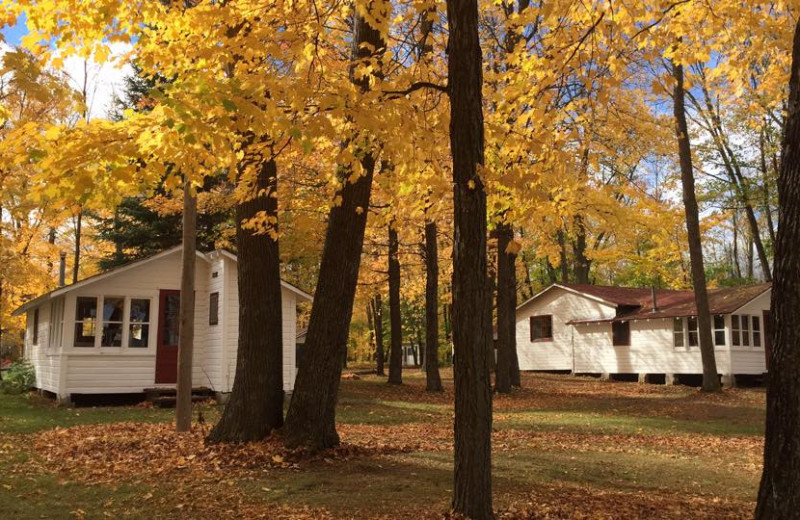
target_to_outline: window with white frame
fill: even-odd
[[[74,345],[76,347],[94,347],[95,343],[97,324],[97,305],[98,299],[95,297],[77,297],[76,302]]]
[[[741,326],[742,346],[750,346],[750,316],[746,315],[741,315],[740,320]]]
[[[737,315],[732,315],[731,318],[732,342],[732,346],[741,346],[741,330],[740,317]]]
[[[128,346],[132,348],[147,348],[149,344],[150,314],[150,299],[131,299],[129,317],[129,329]]]
[[[103,297],[103,324],[101,342],[101,347],[121,347],[124,323],[124,311],[125,297]]]
[[[714,342],[715,346],[726,346],[725,315],[716,315],[713,317],[714,335]]]
[[[140,349],[150,347],[151,299],[119,296],[87,297],[82,296],[76,298],[75,330],[74,347],[129,348]]]
[[[698,320],[696,316],[691,316],[687,318],[688,345],[690,347],[695,347],[699,345]]]
[[[63,331],[64,305],[64,298],[59,298],[51,302],[50,309],[49,332],[48,338],[49,348],[54,349],[60,348],[61,346]]]
[[[683,319],[679,317],[673,319],[673,338],[675,347],[684,347],[685,343],[683,323]]]
[[[752,331],[753,343],[752,341],[754,347],[762,347],[761,334],[761,322],[759,316],[752,316]]]

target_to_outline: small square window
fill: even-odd
[[[543,316],[534,316],[530,318],[530,326],[531,342],[552,341],[553,339],[552,316],[548,315]]]

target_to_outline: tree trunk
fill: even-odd
[[[80,258],[81,254],[80,250],[81,246],[82,230],[82,221],[83,211],[82,207],[79,207],[75,222],[75,233],[74,256],[72,283],[74,284],[78,282],[79,274]]]
[[[697,312],[700,346],[703,368],[703,391],[709,392],[721,390],[716,365],[705,275],[699,218],[699,212],[696,197],[690,144],[686,119],[684,100],[683,69],[682,65],[673,64],[673,75],[676,81],[674,89],[673,103],[679,154],[684,204],[685,208],[692,276]]]
[[[428,221],[425,226],[425,262],[426,266],[425,319],[426,332],[425,337],[426,344],[425,351],[426,391],[433,392],[443,392],[439,368],[439,360],[438,356],[439,348],[438,301],[438,277],[439,273],[438,258],[437,225],[435,221]]]
[[[380,376],[385,376],[384,362],[385,354],[383,340],[383,326],[382,303],[380,294],[376,294],[373,300],[373,318],[375,329],[376,357],[376,374]]]
[[[295,387],[285,423],[286,443],[289,447],[304,446],[313,451],[327,449],[339,444],[339,437],[335,427],[335,410],[342,368],[342,357],[346,347],[356,288],[375,165],[375,155],[367,149],[361,153],[362,175],[354,182],[350,178],[353,174],[351,166],[340,167],[339,177],[344,185],[339,194],[339,204],[332,207],[329,213],[326,236],[304,352],[295,383]],[[371,27],[364,17],[354,11],[353,68],[362,60],[383,52],[385,44],[379,31]],[[369,78],[354,80],[362,92],[369,88]],[[354,146],[347,141],[343,146]],[[390,8],[381,2],[381,7]]]
[[[400,302],[400,279],[399,246],[398,234],[393,220],[389,227],[388,275],[389,289],[390,324],[390,361],[388,383],[393,384],[402,384],[403,350],[403,344]]]
[[[776,235],[775,226],[772,214],[770,191],[769,174],[766,159],[766,140],[762,129],[759,140],[760,158],[760,166],[762,177],[762,183],[764,210],[770,242],[774,246],[776,239]]]
[[[187,432],[191,430],[193,353],[194,341],[195,293],[196,244],[197,197],[192,191],[191,185],[185,178],[183,210],[182,243],[182,266],[180,304],[179,342],[177,376],[176,401],[176,428],[178,432]]]
[[[587,245],[586,228],[582,217],[579,215],[575,217],[576,237],[573,243],[574,263],[574,274],[575,282],[579,284],[590,284],[589,276],[590,272],[591,262],[586,255]]]
[[[732,255],[734,276],[737,278],[742,278],[742,271],[739,256],[739,242],[738,219],[737,217],[738,213],[738,209],[734,209],[732,216],[733,230],[732,251]]]
[[[800,21],[797,22],[794,38],[787,117],[783,137],[781,167],[778,183],[780,215],[774,261],[774,277],[771,303],[773,336],[769,353],[769,377],[763,471],[755,515],[756,520],[779,519],[796,519],[800,510],[800,421],[800,315],[797,310],[800,306],[800,226],[800,115]]]
[[[491,303],[487,280],[487,217],[485,189],[478,170],[484,163],[484,128],[482,110],[482,60],[478,29],[478,3],[474,0],[447,0],[447,13],[449,29],[448,54],[448,87],[451,103],[450,140],[453,163],[454,211],[453,283],[453,316],[455,405],[454,436],[454,485],[452,506],[455,513],[479,520],[492,518],[491,460],[492,391],[490,371],[492,355],[491,336],[492,328]]]
[[[515,292],[515,280],[514,264],[516,255],[508,251],[513,239],[513,228],[508,224],[502,223],[497,226],[496,232],[497,240],[497,270],[498,274],[497,291],[497,346],[496,353],[497,359],[495,381],[495,391],[507,394],[511,392],[512,382],[511,372],[513,367],[512,352],[515,348],[515,309],[513,293]]]
[[[565,284],[569,283],[569,269],[566,245],[566,237],[563,229],[559,229],[557,233],[557,240],[559,245],[560,257],[560,271],[561,283]]]
[[[278,201],[275,196],[277,189],[277,166],[275,160],[261,160],[257,167],[254,187],[247,198],[236,205],[236,235],[238,255],[239,330],[236,369],[232,391],[221,418],[207,438],[213,442],[243,442],[261,440],[283,425],[283,342],[279,243],[277,233]],[[246,228],[242,224],[262,214],[275,224],[267,233],[257,234]],[[239,184],[244,181],[240,172]]]

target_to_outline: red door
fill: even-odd
[[[763,311],[764,335],[765,352],[766,360],[766,368],[769,373],[769,361],[771,349],[772,334],[771,329],[772,325],[771,320],[771,311]]]
[[[180,290],[161,290],[159,301],[158,337],[157,342],[155,380],[155,384],[174,384],[177,380],[177,373],[179,326]]]

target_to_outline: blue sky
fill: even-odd
[[[25,15],[23,14],[18,20],[16,25],[8,27],[4,27],[0,32],[3,36],[6,42],[10,45],[15,46],[19,44],[22,36],[28,33],[27,28]]]

